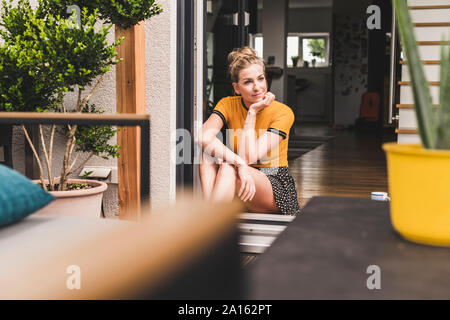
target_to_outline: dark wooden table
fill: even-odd
[[[426,246],[404,240],[396,233],[391,224],[389,212],[389,203],[364,199],[332,197],[316,197],[311,200],[302,212],[261,256],[247,269],[248,289],[249,299],[427,299],[450,299],[450,248]],[[369,289],[366,283],[376,284],[374,269],[367,270],[369,266],[379,266],[380,289]]]

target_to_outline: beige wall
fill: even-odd
[[[151,199],[153,208],[175,200],[176,185],[175,174],[175,151],[173,138],[176,128],[176,34],[177,28],[176,21],[177,17],[176,0],[157,0],[164,10],[162,14],[151,18],[146,24],[146,45],[147,49],[146,76],[146,97],[147,113],[151,115],[151,159],[150,163],[151,177]]]

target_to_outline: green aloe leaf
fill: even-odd
[[[437,132],[437,141],[436,148],[450,150],[450,46],[445,44],[444,40],[441,49],[441,62],[440,85],[440,106],[437,112],[437,119],[438,123]]]
[[[407,64],[410,76],[415,106],[416,116],[422,143],[425,148],[430,149],[434,149],[436,145],[436,128],[435,113],[433,109],[429,86],[424,72],[422,63],[414,33],[414,26],[412,22],[406,0],[393,0],[393,4],[396,12],[397,23],[403,50],[406,56]]]

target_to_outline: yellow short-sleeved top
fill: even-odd
[[[255,127],[257,138],[267,131],[278,134],[284,138],[278,146],[269,152],[265,158],[261,159],[256,163],[250,165],[256,167],[288,167],[287,154],[288,149],[289,133],[291,127],[294,121],[294,114],[290,108],[284,104],[274,100],[270,105],[257,114]],[[244,125],[248,110],[240,96],[230,96],[220,100],[214,108],[213,113],[217,114],[228,127],[228,133],[227,137],[229,144],[236,154],[240,137]]]

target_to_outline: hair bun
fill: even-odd
[[[228,55],[229,71],[232,82],[239,82],[239,75],[240,71],[244,69],[253,64],[257,64],[261,66],[265,72],[265,63],[263,58],[257,56],[257,52],[252,48],[248,46],[244,47],[235,49],[231,52]]]
[[[234,62],[243,58],[250,58],[257,57],[257,55],[256,51],[252,48],[248,46],[244,46],[246,47],[238,48],[229,53],[228,57],[228,61],[230,65]]]

